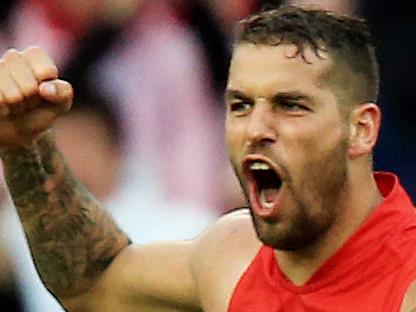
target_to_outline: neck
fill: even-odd
[[[382,196],[377,187],[372,171],[370,171],[365,174],[350,175],[349,183],[347,188],[336,204],[339,212],[338,217],[323,237],[318,241],[304,249],[296,251],[287,251],[277,250],[276,253],[280,269],[292,283],[299,286],[305,284],[312,276],[335,252],[341,248],[373,211],[378,204],[382,201]]]

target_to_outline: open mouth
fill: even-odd
[[[281,176],[275,168],[265,160],[259,159],[254,159],[252,160],[248,160],[245,164],[245,173],[248,178],[249,184],[249,190],[250,200],[254,208],[258,208],[259,211],[270,210],[276,206],[281,188],[283,183]]]

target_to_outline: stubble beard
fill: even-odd
[[[254,214],[252,208],[250,211],[255,229],[258,237],[264,244],[278,250],[289,251],[297,251],[309,249],[319,241],[337,221],[342,204],[342,199],[347,190],[348,176],[346,150],[346,142],[342,142],[322,160],[306,164],[302,170],[302,177],[294,181],[286,165],[284,168],[288,175],[285,181],[285,186],[291,195],[293,200],[293,212],[290,222],[283,227],[278,222],[267,222]],[[248,193],[241,177],[237,174],[241,186],[248,202],[249,198]],[[233,163],[235,172],[237,172]]]

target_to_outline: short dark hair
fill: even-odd
[[[341,15],[314,7],[292,6],[284,6],[265,10],[241,21],[235,44],[249,43],[269,45],[294,44],[298,47],[300,54],[306,62],[303,51],[307,47],[313,49],[319,58],[319,49],[325,50],[335,60],[333,65],[323,80],[342,85],[339,91],[346,100],[352,104],[358,104],[368,102],[376,102],[378,96],[379,82],[379,73],[374,44],[367,25],[363,19]]]

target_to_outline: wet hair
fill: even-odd
[[[343,100],[351,104],[358,104],[368,102],[376,102],[378,96],[379,82],[379,73],[374,44],[367,25],[365,21],[358,18],[341,15],[313,7],[289,6],[281,6],[277,8],[266,9],[240,22],[235,44],[249,43],[265,45],[293,44],[297,46],[299,55],[307,62],[304,54],[305,48],[310,48],[320,57],[320,50],[328,53],[334,62],[330,69],[323,76],[323,82],[336,86],[338,95]]]

